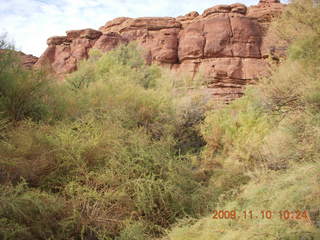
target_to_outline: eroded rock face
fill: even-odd
[[[268,27],[272,18],[277,16],[283,11],[284,5],[277,0],[261,0],[258,5],[248,8],[242,4],[220,5],[209,8],[201,15],[197,12],[192,12],[176,18],[164,17],[154,17],[132,18],[120,17],[108,22],[97,31],[92,29],[68,31],[66,36],[53,37],[48,39],[48,48],[38,61],[37,65],[49,64],[54,71],[59,74],[69,73],[75,70],[79,61],[88,57],[88,52],[92,47],[107,52],[121,44],[136,40],[145,50],[145,57],[148,63],[156,63],[169,66],[172,71],[192,74],[193,77],[200,71],[209,79],[206,91],[214,98],[224,101],[232,100],[242,95],[244,87],[248,84],[254,82],[257,77],[265,74],[267,64],[264,59],[273,54],[276,45],[267,33]]]
[[[38,60],[38,57],[28,54],[30,55],[28,55],[20,51],[10,50],[0,49],[0,55],[8,53],[8,50],[11,54],[12,53],[19,59],[22,66],[28,69],[30,69],[35,65]]]
[[[27,69],[31,69],[36,63],[38,61],[38,57],[28,54],[24,54],[23,52],[17,52],[21,60],[23,66],[27,68]]]
[[[72,72],[77,69],[77,63],[81,60],[88,58],[88,54],[89,50],[93,47],[96,41],[101,37],[102,33],[98,31],[91,29],[85,29],[81,30],[77,30],[67,31],[67,36],[58,36],[52,37],[47,40],[48,47],[44,53],[42,54],[37,63],[36,66],[44,66],[48,65],[55,73],[59,74],[63,74]]]
[[[195,18],[199,16],[199,13],[195,11],[193,11],[183,16],[179,16],[175,19],[182,24],[182,28],[192,22]]]
[[[251,18],[255,19],[260,23],[266,23],[268,24],[272,19],[273,18],[279,16],[283,10],[285,6],[284,4],[281,4],[279,0],[260,0],[259,4],[254,6],[252,6],[248,9],[248,13],[247,16]]]
[[[121,44],[125,44],[129,42],[125,39],[119,34],[115,32],[108,32],[110,33],[102,34],[95,43],[93,47],[102,51],[105,52],[109,51],[115,48]]]

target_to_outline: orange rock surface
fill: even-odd
[[[202,13],[192,12],[176,18],[164,17],[153,17],[131,18],[122,17],[109,21],[98,30],[88,29],[68,31],[66,36],[50,37],[47,42],[48,47],[38,61],[37,65],[49,64],[55,73],[60,74],[70,73],[75,70],[79,61],[88,57],[88,51],[92,48],[96,48],[106,52],[121,44],[136,41],[146,49],[146,59],[148,63],[157,63],[163,66],[168,66],[172,71],[192,74],[193,77],[201,70],[209,80],[206,92],[214,98],[227,102],[243,95],[244,86],[253,82],[260,76],[265,74],[267,66],[266,58],[273,54],[277,46],[267,35],[268,26],[273,17],[279,16],[285,6],[277,0],[261,0],[258,5],[249,7],[238,3],[230,5],[220,5],[209,8]]]

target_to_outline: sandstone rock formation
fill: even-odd
[[[28,69],[30,69],[35,65],[39,58],[35,56],[28,54],[29,55],[22,53],[24,52],[17,52],[17,53],[21,60],[23,66],[27,68]]]
[[[272,19],[273,18],[280,15],[283,9],[284,5],[279,2],[281,1],[277,0],[260,0],[259,4],[255,6],[251,6],[248,10],[248,12],[247,16],[255,19],[260,23],[264,23],[269,24]]]
[[[36,64],[39,58],[35,56],[29,54],[29,55],[26,54],[20,51],[13,51],[19,59],[20,59],[21,63],[25,68],[30,69]],[[0,49],[0,54],[1,54],[9,50]]]
[[[220,5],[209,8],[201,14],[194,12],[176,18],[162,17],[152,17],[132,18],[120,17],[108,22],[98,30],[88,29],[67,32],[67,36],[52,37],[48,39],[48,48],[40,58],[36,65],[49,64],[55,73],[60,74],[70,73],[75,70],[79,61],[88,57],[88,51],[93,47],[107,52],[120,44],[136,41],[145,48],[145,57],[148,63],[157,63],[179,73],[187,73],[193,76],[202,71],[208,80],[206,92],[215,98],[227,102],[242,95],[245,86],[265,73],[266,65],[265,58],[273,54],[274,43],[266,37],[268,26],[272,18],[279,15],[285,6],[277,0],[260,0],[260,4],[247,8],[244,4]]]
[[[102,34],[102,32],[91,29],[85,29],[81,30],[77,30],[67,31],[67,36],[58,36],[52,37],[47,40],[48,47],[42,55],[36,65],[44,65],[49,64],[54,72],[58,74],[69,73],[76,70],[77,64],[80,60],[87,58],[89,49],[92,48],[95,43]]]

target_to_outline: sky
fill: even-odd
[[[65,35],[65,31],[89,28],[97,29],[108,21],[118,17],[145,17],[149,16],[154,17],[163,17],[167,16],[172,17],[180,16],[192,11],[197,11],[201,14],[206,9],[218,4],[230,4],[236,2],[241,2],[248,6],[257,4],[259,0],[0,0],[0,35],[6,33],[8,40],[14,43],[16,49],[22,51],[27,54],[32,54],[39,57],[43,53],[47,46],[45,41],[52,36]]]

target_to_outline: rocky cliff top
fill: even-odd
[[[88,58],[88,51],[92,48],[96,48],[106,52],[121,44],[136,41],[145,48],[147,63],[156,63],[167,67],[176,72],[182,72],[194,75],[202,71],[209,80],[206,92],[214,98],[225,101],[229,101],[242,95],[245,84],[254,82],[257,77],[265,73],[266,63],[264,59],[275,53],[276,44],[266,37],[269,24],[272,19],[280,14],[285,6],[277,0],[261,0],[258,5],[249,7],[239,3],[228,5],[219,5],[208,8],[201,14],[194,11],[180,17],[148,17],[134,18],[120,17],[107,22],[99,30],[87,29],[67,31],[66,36],[57,36],[49,38],[47,42],[48,47],[37,62],[38,66],[49,64],[54,72],[61,75],[75,71],[80,60]]]
[[[21,63],[25,68],[30,69],[36,64],[39,58],[30,54],[26,54],[20,51],[8,50],[0,49],[0,54],[5,53],[7,52],[5,51],[10,51],[14,53],[17,56]]]

